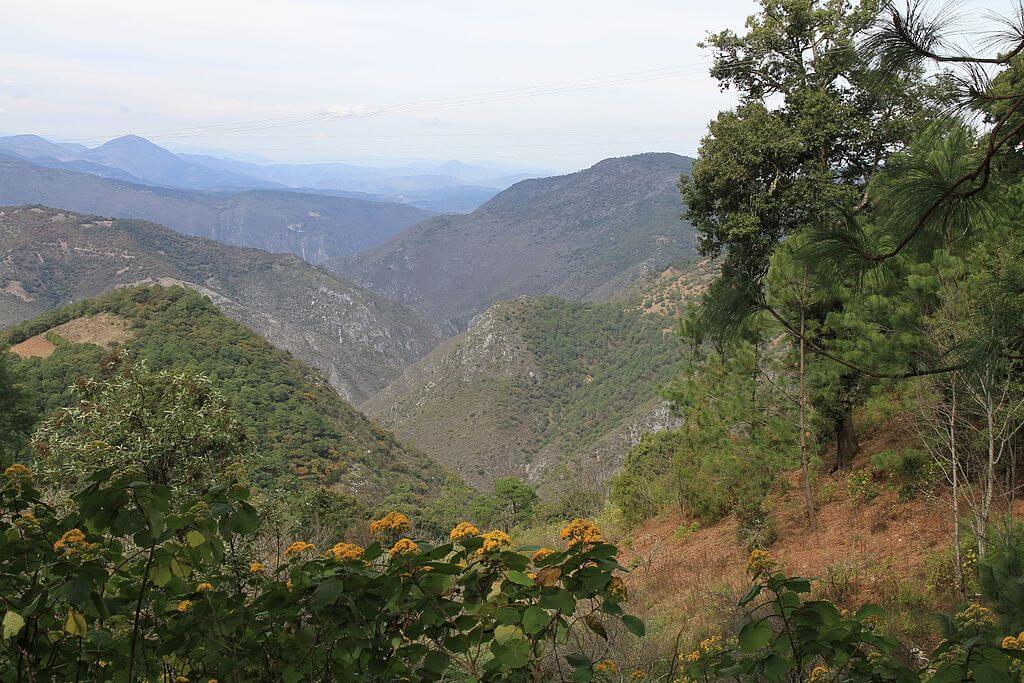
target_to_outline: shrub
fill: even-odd
[[[65,511],[47,505],[27,466],[13,465],[0,476],[0,593],[4,598],[0,676],[1,680],[287,680],[533,680],[545,657],[555,657],[578,679],[592,679],[599,658],[569,644],[587,642],[580,629],[606,636],[614,625],[642,637],[643,623],[622,611],[627,595],[613,545],[602,542],[594,525],[580,521],[567,532],[568,548],[534,556],[512,544],[504,532],[458,533],[456,541],[435,545],[405,537],[362,547],[342,541],[325,550],[301,539],[290,544],[280,556],[260,557],[245,552],[261,521],[244,486],[214,485],[196,495],[107,467],[90,474]],[[377,527],[379,533],[409,532],[403,518],[393,515]]]
[[[991,601],[1007,629],[1014,632],[1024,630],[1024,525],[1014,521],[1005,535],[994,535],[993,540],[983,557],[979,559],[977,575],[981,593]]]
[[[736,507],[737,525],[737,540],[750,550],[759,549],[766,549],[773,545],[778,539],[777,529],[770,515],[765,506],[765,498],[754,500],[744,500]]]
[[[679,664],[687,680],[797,681],[822,682],[888,681],[909,682],[925,680],[934,683],[976,680],[1012,682],[1020,679],[1019,659],[1024,653],[1024,644],[1017,638],[1001,638],[986,608],[972,603],[948,619],[947,638],[934,650],[925,672],[912,671],[897,658],[899,643],[878,631],[878,626],[885,618],[885,611],[874,605],[866,604],[848,615],[826,600],[806,600],[812,581],[784,574],[766,551],[753,550],[747,565],[754,582],[738,603],[746,614],[734,637],[710,636],[695,651],[681,656]]]
[[[852,498],[857,502],[867,502],[877,497],[880,493],[882,489],[875,477],[877,471],[870,465],[864,468],[852,471],[847,478],[847,489]]]
[[[922,450],[913,448],[884,450],[874,455],[871,460],[873,468],[878,472],[886,476],[898,486],[902,497],[909,498],[933,489],[940,475],[939,468],[929,454]]]

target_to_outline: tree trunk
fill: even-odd
[[[806,325],[805,307],[803,303],[803,297],[807,283],[807,269],[804,269],[803,291],[801,297],[800,337],[799,342],[799,388],[800,392],[799,405],[799,442],[803,481],[805,513],[810,531],[817,531],[815,503],[811,483],[807,438],[806,407],[807,400],[806,395],[805,333]]]
[[[859,445],[853,420],[852,409],[848,406],[844,406],[842,414],[835,420],[835,430],[837,455],[836,462],[836,470],[842,470],[848,468],[852,463],[859,450]]]

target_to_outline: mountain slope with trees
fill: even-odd
[[[359,401],[377,391],[399,374],[401,368],[423,356],[442,339],[436,328],[410,310],[312,266],[296,257],[224,245],[209,240],[184,236],[156,224],[135,220],[109,219],[38,207],[0,208],[0,324],[9,325],[38,314],[47,309],[99,294],[120,285],[157,281],[186,284],[210,296],[223,311],[265,336],[268,340],[321,370],[332,384],[344,397]]]
[[[210,192],[143,185],[66,169],[66,164],[59,168],[49,168],[9,157],[0,157],[0,205],[40,204],[77,212],[147,220],[162,224],[184,234],[210,238],[224,243],[298,255],[314,264],[332,257],[348,255],[378,245],[407,228],[431,216],[431,212],[402,204],[284,190],[251,190],[228,192]]]
[[[405,447],[335,394],[321,374],[274,347],[247,328],[223,315],[208,299],[190,289],[157,285],[125,288],[54,310],[3,331],[2,343],[14,346],[8,368],[33,399],[35,415],[45,417],[58,408],[71,406],[83,396],[84,381],[113,375],[122,366],[144,365],[149,372],[191,372],[209,376],[212,388],[224,396],[252,444],[256,459],[255,479],[265,486],[287,488],[303,481],[333,487],[373,505],[394,490],[405,488],[422,497],[437,489],[446,476],[443,470],[419,452]],[[69,340],[62,329],[72,322],[95,321],[100,324],[123,320],[126,333],[119,343],[103,343],[102,338],[79,335]],[[40,336],[53,346],[47,353],[37,355],[21,350],[20,344]]]
[[[677,186],[681,174],[690,171],[691,159],[673,154],[653,153],[605,160],[588,169],[568,175],[518,182],[466,216],[439,216],[423,222],[378,247],[351,258],[330,261],[326,265],[365,286],[411,306],[436,321],[464,330],[472,318],[494,303],[524,295],[550,295],[589,301],[604,301],[634,281],[695,253],[692,229],[680,219],[681,208]]]
[[[499,477],[514,476],[542,485],[548,498],[565,497],[570,488],[591,486],[595,489],[617,469],[623,455],[643,432],[661,429],[676,424],[657,392],[664,377],[682,369],[682,353],[676,330],[679,299],[663,313],[645,314],[640,310],[641,294],[626,302],[595,304],[568,301],[552,297],[522,297],[490,307],[467,331],[445,342],[423,359],[405,369],[399,379],[359,406],[405,440],[435,457],[470,482],[484,489]]]

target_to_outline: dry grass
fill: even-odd
[[[847,473],[821,476],[816,483],[817,489],[827,488],[833,494],[819,506],[816,531],[809,528],[803,510],[799,471],[785,474],[783,490],[773,501],[771,514],[780,539],[768,550],[791,573],[819,579],[814,591],[844,607],[855,607],[866,602],[877,602],[897,611],[916,604],[927,594],[926,583],[929,559],[948,548],[951,531],[949,513],[942,501],[930,496],[902,501],[896,492],[884,489],[872,500],[858,500],[846,490]],[[736,617],[735,600],[749,585],[745,570],[747,551],[737,540],[736,520],[730,516],[707,528],[700,529],[681,540],[673,533],[687,519],[675,512],[667,512],[634,530],[623,561],[635,567],[627,579],[634,599],[631,607],[657,626],[663,640],[682,632],[681,643],[684,648],[706,633],[727,628]],[[862,443],[861,455],[853,469],[865,468],[872,454],[907,443],[908,434],[892,423]],[[929,610],[923,609],[916,622],[897,635],[923,637],[918,627]],[[931,610],[946,605],[930,604]]]
[[[122,344],[132,338],[129,322],[121,317],[107,313],[100,313],[96,315],[78,318],[53,328],[39,335],[34,336],[11,347],[10,351],[24,358],[34,357],[47,358],[55,351],[56,347],[46,336],[53,334],[71,343],[90,343],[109,348],[117,344]]]

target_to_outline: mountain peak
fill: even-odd
[[[114,138],[99,146],[93,149],[94,152],[108,152],[113,151],[138,153],[143,152],[151,154],[155,153],[177,158],[173,153],[143,137],[133,134],[126,135]]]

